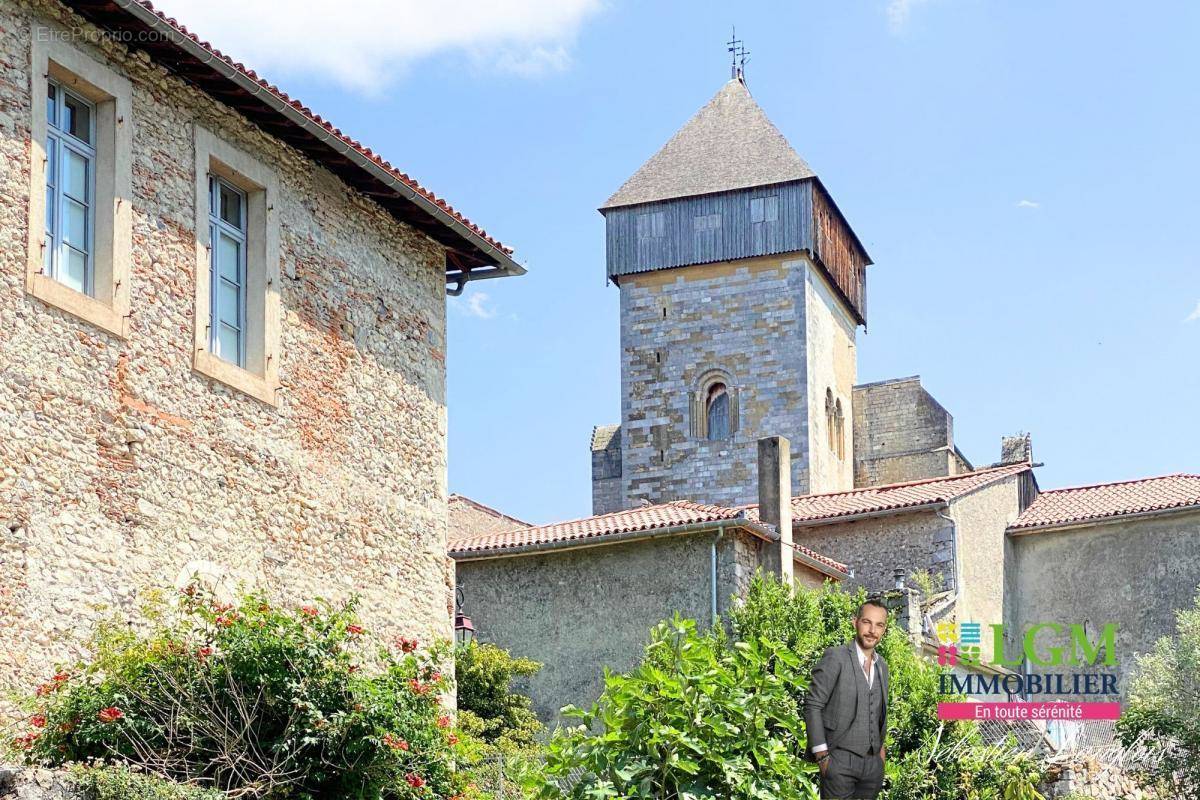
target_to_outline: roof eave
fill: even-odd
[[[454,216],[301,112],[276,94],[217,56],[198,42],[181,33],[154,12],[134,0],[113,0],[98,5],[102,8],[115,8],[161,36],[192,58],[197,60],[286,119],[291,124],[313,137],[337,155],[348,160],[385,187],[455,234],[466,247],[468,253],[480,261],[483,269],[454,267],[447,277],[448,282],[456,282],[464,271],[469,271],[471,280],[522,275],[527,271],[514,260],[511,254],[488,241]],[[68,2],[70,6],[91,20],[91,14],[85,13],[84,3]],[[98,14],[97,6],[90,6],[91,13]],[[445,243],[441,243],[449,250],[454,249]],[[230,103],[218,98],[225,106]]]
[[[1096,527],[1104,525],[1115,524],[1133,520],[1139,520],[1189,512],[1200,513],[1200,504],[1189,504],[1163,509],[1156,509],[1138,512],[1117,514],[1113,515],[1066,522],[1054,522],[1031,526],[1017,527],[1009,526],[1005,531],[1012,536],[1020,536],[1028,534],[1047,532],[1055,532],[1074,529]]]

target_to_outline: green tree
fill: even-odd
[[[1159,639],[1153,651],[1139,658],[1128,692],[1128,704],[1116,726],[1123,741],[1128,747],[1140,739],[1148,744],[1154,757],[1146,769],[1146,777],[1157,785],[1163,795],[1187,800],[1200,800],[1200,593],[1191,608],[1176,611],[1176,634]]]

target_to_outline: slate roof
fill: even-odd
[[[754,100],[744,82],[733,78],[653,156],[606,201],[602,209],[813,178],[816,174],[795,151]]]
[[[747,519],[741,509],[682,501],[659,504],[541,526],[485,533],[452,541],[450,555],[459,557],[501,552],[508,550],[573,542],[581,543],[598,543],[617,536],[659,530],[679,526],[743,519],[751,529],[757,528],[757,520]],[[848,573],[847,566],[798,544],[795,549],[802,554],[844,575]]]
[[[389,208],[401,206],[400,216],[456,251],[462,261],[497,265],[507,274],[522,274],[525,270],[511,258],[512,251],[427,188],[358,141],[352,139],[315,112],[257,74],[190,32],[182,23],[156,10],[148,0],[117,0],[107,3],[65,0],[65,4],[97,26],[126,33],[121,40],[132,42],[131,49],[141,49],[190,83],[237,110],[272,135],[283,140],[346,179],[348,184]],[[381,177],[404,185],[407,197],[381,182]],[[269,100],[278,100],[279,110]]]
[[[1040,493],[1036,499],[1009,528],[1010,532],[1023,532],[1035,529],[1055,527],[1149,512],[1194,508],[1200,508],[1200,475],[1186,474],[1176,474],[1119,482],[1049,490]]]

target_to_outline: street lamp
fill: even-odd
[[[454,622],[455,637],[460,645],[468,645],[473,638],[476,631],[470,618],[464,614],[462,609],[464,596],[461,586],[456,587],[456,602]]]

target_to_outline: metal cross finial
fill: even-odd
[[[731,77],[735,79],[744,80],[744,72],[745,64],[750,53],[745,49],[743,41],[737,38],[735,25],[732,29],[732,35],[731,39],[727,44],[727,49],[731,56]]]

